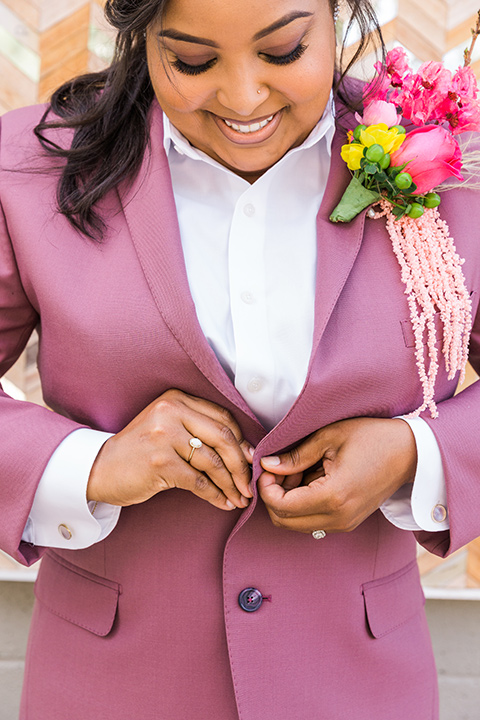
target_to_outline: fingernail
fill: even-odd
[[[225,505],[226,505],[228,509],[232,510],[235,509],[235,505],[229,500],[227,498]]]
[[[254,486],[253,481],[250,481],[248,488],[250,492],[252,495],[253,497],[254,491]]]
[[[271,457],[266,457],[262,458],[262,463],[272,466],[278,466],[281,462],[280,457],[276,456],[269,456]]]
[[[241,503],[243,507],[247,507],[248,506],[250,501],[247,497],[243,496],[242,496],[240,500]]]

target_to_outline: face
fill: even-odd
[[[249,181],[256,179],[292,148],[302,143],[323,114],[332,85],[335,56],[334,26],[328,0],[170,0],[162,16],[150,26],[147,32],[147,57],[152,84],[159,103],[174,126],[196,147]]]

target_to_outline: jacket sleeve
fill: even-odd
[[[0,548],[20,562],[28,565],[38,560],[42,553],[42,549],[22,542],[21,538],[33,501],[38,483],[51,455],[62,440],[72,431],[83,426],[35,404],[14,400],[1,390],[0,386],[0,505],[2,518],[0,524]],[[23,350],[32,331],[39,322],[39,318],[35,310],[29,302],[23,289],[9,236],[6,218],[0,204],[0,378],[13,365]]]
[[[455,396],[438,403],[439,417],[433,420],[425,412],[422,416],[430,426],[436,437],[441,453],[445,476],[450,529],[438,533],[420,532],[416,533],[417,540],[429,551],[440,556],[449,555],[480,535],[480,380]],[[480,374],[480,312],[477,312],[470,340],[470,354],[469,359],[476,372]]]

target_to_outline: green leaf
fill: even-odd
[[[343,195],[339,203],[330,216],[331,222],[349,222],[359,214],[363,210],[369,206],[377,202],[381,199],[381,194],[375,191],[369,190],[362,185],[357,178],[353,177]]]

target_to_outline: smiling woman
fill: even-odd
[[[42,556],[30,635],[20,720],[187,720],[371,720],[438,720],[436,679],[418,574],[413,529],[424,546],[443,555],[480,534],[478,469],[480,462],[478,388],[453,397],[456,383],[440,368],[434,389],[440,417],[409,419],[423,395],[416,368],[423,344],[407,342],[404,331],[409,305],[384,221],[360,215],[347,226],[328,222],[351,178],[340,152],[362,90],[335,61],[335,1],[323,0],[107,0],[106,15],[118,31],[114,63],[104,71],[76,78],[57,89],[48,107],[25,108],[0,118],[0,376],[14,363],[34,328],[39,328],[41,381],[49,410],[17,401],[0,391],[0,547],[27,566]],[[446,219],[453,224],[473,310],[480,294],[480,244],[472,229],[480,226],[480,203],[470,190],[447,192]],[[378,28],[368,0],[348,0],[352,17],[362,30],[361,53],[369,30]],[[480,368],[480,327],[477,320],[471,335],[472,361]]]
[[[335,35],[331,7],[316,0],[285,0],[274,4],[260,4],[254,0],[240,4],[232,0],[199,0],[192,18],[190,0],[178,0],[169,4],[161,17],[150,26],[147,36],[147,55],[151,80],[158,101],[173,124],[195,147],[252,182],[293,148],[302,143],[322,116],[332,89],[335,60]]]

